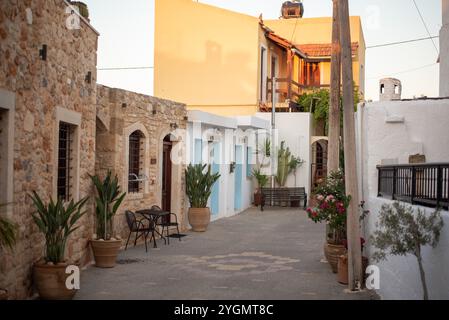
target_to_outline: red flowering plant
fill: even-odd
[[[346,237],[346,225],[347,209],[350,203],[351,197],[346,195],[345,190],[344,173],[340,170],[331,172],[324,182],[318,186],[313,195],[316,200],[316,206],[307,209],[307,213],[310,219],[316,223],[322,222],[326,222],[329,228],[328,237],[328,242],[334,244],[342,244],[342,242]]]

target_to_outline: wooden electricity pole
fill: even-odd
[[[357,180],[356,146],[354,108],[353,73],[351,40],[349,14],[348,0],[339,0],[340,35],[342,59],[343,106],[344,145],[345,165],[345,176],[346,194],[351,196],[351,200],[347,212],[347,231],[348,253],[348,264],[349,290],[356,290],[360,288],[362,283],[361,250],[359,219],[358,178]]]
[[[328,175],[332,172],[338,170],[340,159],[339,155],[340,149],[340,97],[341,75],[341,55],[339,19],[338,4],[338,0],[333,0],[333,14],[332,37],[331,75],[330,95],[329,116],[329,130],[328,153]]]

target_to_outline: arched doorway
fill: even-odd
[[[163,141],[163,147],[162,170],[162,190],[161,203],[163,211],[171,211],[171,199],[172,193],[171,195],[172,185],[172,169],[171,152],[173,147],[173,143],[171,140],[171,136],[167,135]]]
[[[313,191],[327,176],[327,159],[328,141],[324,140],[317,140],[312,145],[312,159],[313,159],[311,171],[312,175],[312,183],[311,190]]]

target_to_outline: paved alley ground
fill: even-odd
[[[264,211],[254,208],[240,215],[213,222],[206,233],[187,232],[181,242],[172,238],[169,245],[164,245],[162,240],[158,240],[158,249],[151,248],[147,254],[143,245],[121,252],[118,265],[112,269],[100,269],[92,266],[82,272],[81,281],[81,289],[77,294],[76,299],[148,299],[152,300],[169,299],[205,299],[209,300],[224,299],[236,300],[271,299],[285,299],[289,300],[308,299],[372,299],[376,296],[369,292],[350,294],[345,292],[346,287],[338,283],[328,264],[322,262],[323,254],[324,225],[316,225],[308,219],[304,211],[290,208],[277,208]]]

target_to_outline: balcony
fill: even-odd
[[[307,85],[301,84],[293,80],[286,78],[277,78],[277,85],[276,94],[278,94],[276,108],[276,112],[299,112],[303,111],[300,107],[296,102],[302,94],[315,90],[324,89],[330,89],[330,85],[313,84]],[[266,103],[260,103],[260,112],[270,112],[272,107],[272,78],[267,78],[266,97]]]

